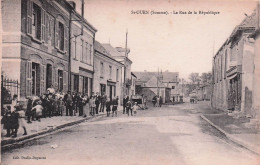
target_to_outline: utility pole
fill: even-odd
[[[158,67],[157,80],[157,95],[159,98],[159,67]]]
[[[127,48],[127,44],[128,30],[126,30],[126,35],[125,50],[124,65],[124,93],[123,91],[124,98],[127,94],[125,93],[127,92],[126,81],[126,58],[128,57]]]

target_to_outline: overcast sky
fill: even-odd
[[[120,46],[125,47],[125,37],[126,29],[128,29],[128,46],[131,50],[129,57],[133,62],[132,67],[132,71],[157,71],[158,67],[163,71],[167,70],[175,72],[180,72],[180,76],[186,78],[192,72],[199,72],[199,73],[211,71],[212,68],[213,44],[216,52],[231,33],[235,26],[239,24],[245,17],[245,13],[251,14],[256,6],[256,1],[239,2],[227,0],[211,1],[201,1],[151,0],[85,0],[85,17],[98,31],[95,39],[102,43],[108,43],[110,39],[111,45],[115,47]],[[183,11],[208,11],[221,12],[217,15],[185,14],[172,15],[174,14],[164,15],[151,15],[131,14],[132,9],[134,11],[139,10],[160,11],[176,12]],[[80,0],[76,0],[78,9],[80,9]]]

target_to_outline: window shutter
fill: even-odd
[[[52,30],[48,33],[50,33],[51,41],[51,45],[54,46],[55,44],[54,45],[55,41],[54,28],[54,18],[52,17],[50,17],[50,30]]]
[[[58,48],[59,48],[58,43],[59,31],[58,33],[59,29],[59,22],[56,18],[55,25],[55,47]]]
[[[50,34],[49,29],[50,24],[49,21],[49,14],[48,16],[47,11],[45,17],[46,21],[45,19],[46,23],[45,21],[46,34],[45,32],[46,43],[48,43],[49,39],[49,32]]]
[[[27,34],[31,36],[32,36],[32,18],[33,8],[33,4],[31,0],[27,0]]]
[[[46,42],[46,28],[45,24],[46,24],[45,14],[46,14],[45,10],[41,9],[41,40],[44,42]]]
[[[32,82],[32,63],[33,62],[29,61],[27,63],[27,71],[26,69],[27,74],[25,75],[27,75],[26,88],[26,96],[31,96]]]
[[[45,93],[45,65],[41,65],[41,95]]]
[[[63,70],[63,91],[65,91],[69,88],[67,88],[68,77],[66,76],[68,76],[66,71]]]
[[[55,87],[58,87],[58,80],[59,76],[58,73],[58,69],[59,68],[55,69]]]
[[[68,48],[68,29],[64,24],[64,51],[67,52],[69,51],[67,50]]]

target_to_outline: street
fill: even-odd
[[[221,164],[226,165],[253,165],[258,164],[256,156],[244,149],[230,142],[206,122],[201,119],[199,115],[203,110],[207,106],[208,102],[200,102],[196,104],[187,103],[175,105],[165,105],[160,108],[150,108],[147,110],[139,110],[136,116],[130,116],[124,115],[120,111],[118,117],[104,117],[82,123],[73,127],[31,142],[24,147],[2,153],[2,164],[34,164],[90,164],[88,165],[97,164],[137,164],[153,164],[196,165],[217,165]],[[37,160],[35,159],[29,159],[29,157],[44,157],[44,159]]]

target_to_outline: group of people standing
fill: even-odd
[[[132,100],[128,98],[130,97],[129,96],[125,96],[123,99],[123,114],[127,114],[129,116],[131,112],[131,116],[133,116],[133,111],[135,115],[137,112],[138,107],[137,102],[130,101]]]
[[[157,95],[153,97],[152,102],[154,107],[161,107],[163,103],[163,100],[161,96],[159,98]]]

